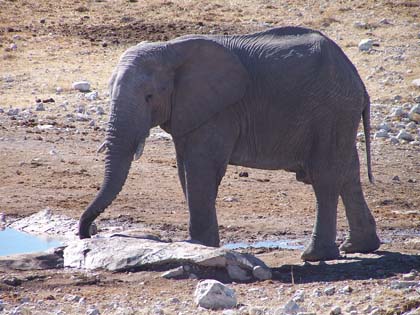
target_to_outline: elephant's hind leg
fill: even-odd
[[[340,250],[347,253],[356,253],[354,252],[364,253],[371,252],[379,248],[380,244],[380,241],[376,233],[376,226],[375,221],[366,203],[362,190],[360,179],[359,159],[356,148],[354,148],[353,153],[352,163],[345,181],[340,192],[345,208],[346,214],[349,224],[349,234],[344,243],[340,246]]]

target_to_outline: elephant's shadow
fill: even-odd
[[[329,282],[351,280],[384,279],[391,277],[398,274],[407,273],[414,269],[420,271],[420,255],[414,255],[385,251],[377,251],[375,257],[370,257],[366,255],[352,255],[333,263],[326,262],[316,263],[310,263],[291,265],[284,265],[276,268],[272,268],[273,276],[272,280],[287,283],[296,283]]]

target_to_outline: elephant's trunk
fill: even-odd
[[[103,212],[112,202],[117,196],[121,190],[127,178],[133,157],[133,155],[125,153],[122,154],[114,151],[123,152],[127,150],[120,150],[114,147],[109,150],[106,157],[105,168],[105,175],[103,183],[100,190],[94,200],[91,202],[82,215],[79,222],[79,236],[81,239],[90,237],[90,226],[99,214]]]

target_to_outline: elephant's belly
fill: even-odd
[[[282,170],[295,171],[299,169],[299,163],[292,158],[287,155],[289,154],[256,154],[247,149],[242,147],[243,148],[236,148],[230,157],[229,164],[234,165],[247,167],[268,170]]]

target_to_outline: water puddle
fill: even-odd
[[[0,232],[0,256],[3,256],[16,254],[31,253],[35,252],[44,251],[51,248],[62,246],[62,243],[54,239],[50,238],[44,238],[26,233],[10,228],[6,228]]]
[[[304,246],[301,241],[297,240],[275,240],[273,241],[260,241],[253,243],[240,242],[234,243],[230,243],[223,246],[224,248],[232,250],[252,248],[257,249],[261,248],[270,249],[280,249],[299,250],[303,250]]]

